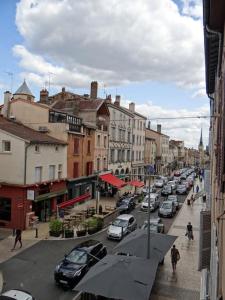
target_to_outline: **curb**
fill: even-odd
[[[1,271],[0,272],[0,295],[2,293],[4,281],[3,280],[3,275]]]

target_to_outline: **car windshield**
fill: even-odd
[[[180,185],[178,188],[182,189],[186,187],[184,185]]]
[[[126,220],[121,219],[117,219],[113,221],[112,225],[115,226],[122,227],[126,227],[128,225],[128,221]]]
[[[169,201],[173,200],[177,200],[177,197],[175,196],[168,196],[168,200],[171,200]]]
[[[122,205],[127,205],[128,204],[130,200],[128,199],[123,199],[121,202]]]
[[[76,249],[71,252],[70,252],[66,258],[67,261],[78,264],[82,264],[86,263],[87,259],[87,253],[81,250]]]
[[[170,209],[171,208],[171,204],[169,203],[163,203],[162,208],[166,209]]]
[[[150,223],[150,231],[158,232],[157,231],[157,224],[153,223]],[[146,221],[143,226],[143,229],[147,229],[148,225],[148,224]]]

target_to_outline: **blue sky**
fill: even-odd
[[[191,1],[181,0],[174,2],[170,0],[152,0],[150,5],[147,0],[137,0],[135,9],[124,2],[126,13],[121,14],[124,8],[122,4],[118,1],[119,10],[114,15],[110,11],[110,18],[102,18],[108,13],[103,0],[98,1],[100,6],[95,8],[102,22],[94,26],[96,40],[92,39],[91,30],[82,19],[76,23],[75,33],[68,33],[68,28],[64,25],[58,26],[57,18],[62,18],[67,12],[69,26],[77,16],[70,15],[69,7],[74,6],[80,15],[85,8],[86,14],[93,8],[92,0],[87,1],[87,7],[82,8],[81,1],[63,0],[65,1],[41,0],[32,1],[26,0],[0,1],[0,8],[3,13],[0,19],[0,33],[3,42],[0,46],[1,67],[0,80],[0,92],[3,96],[4,90],[11,88],[10,76],[4,72],[13,72],[13,92],[25,79],[38,100],[40,90],[48,80],[48,75],[51,71],[51,92],[58,92],[63,85],[70,90],[80,93],[88,93],[91,80],[96,80],[100,82],[99,96],[104,96],[105,93],[114,95],[121,94],[124,104],[134,100],[140,112],[151,117],[169,116],[204,115],[208,114],[208,100],[204,93],[203,40],[201,18],[201,1]],[[178,121],[171,126],[171,121],[163,122],[163,130],[173,138],[183,138],[188,146],[196,146],[199,139],[199,128],[203,127],[204,142],[207,143],[207,130],[208,122],[204,120],[182,122]],[[138,22],[129,34],[122,35],[120,28],[131,31],[124,23],[124,18],[134,24],[134,10],[140,10]],[[172,17],[161,21],[160,27],[156,27],[154,19],[154,8],[158,15],[166,10]],[[144,5],[149,5],[149,18],[153,20],[150,24],[146,24]],[[67,45],[68,41],[72,41],[71,51],[66,47],[62,47],[61,40]],[[49,5],[49,11],[55,10],[54,14],[43,13],[43,9]],[[183,37],[176,29],[178,23],[183,27]],[[142,32],[149,32],[149,28],[154,28],[149,35]],[[105,47],[109,40],[110,47]],[[19,9],[15,9],[18,1]],[[159,33],[153,30],[159,28]],[[55,37],[54,30],[59,35]],[[98,23],[93,19],[93,24]],[[37,6],[32,8],[33,3]],[[118,32],[118,23],[120,27]]]

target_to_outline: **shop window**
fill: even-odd
[[[10,198],[0,197],[0,219],[6,221],[11,221],[11,200]]]
[[[74,154],[79,154],[79,140],[80,139],[76,138],[74,140]]]
[[[35,167],[35,182],[41,182],[42,180],[42,167]]]
[[[54,180],[55,178],[55,165],[50,165],[49,168],[49,180]]]
[[[3,140],[2,143],[2,148],[3,152],[10,152],[11,150],[11,142],[9,141]]]

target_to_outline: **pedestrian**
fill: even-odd
[[[199,191],[199,186],[197,184],[196,189],[196,193],[200,192]]]
[[[15,238],[14,247],[10,250],[13,251],[14,250],[17,244],[18,241],[20,244],[20,248],[22,248],[22,233],[21,229],[16,229],[16,234]]]
[[[188,239],[191,240],[192,239],[193,240],[194,239],[193,232],[193,227],[191,223],[192,222],[188,222],[188,224],[186,228],[186,236],[188,236]]]
[[[193,182],[193,192],[195,192],[195,187]]]
[[[194,197],[192,193],[190,200],[190,205],[193,206],[194,201]]]
[[[202,199],[205,204],[206,200],[206,194],[204,194],[202,198]]]
[[[171,260],[173,272],[174,274],[176,270],[176,268],[177,263],[180,259],[180,255],[178,250],[174,244],[171,250]]]

